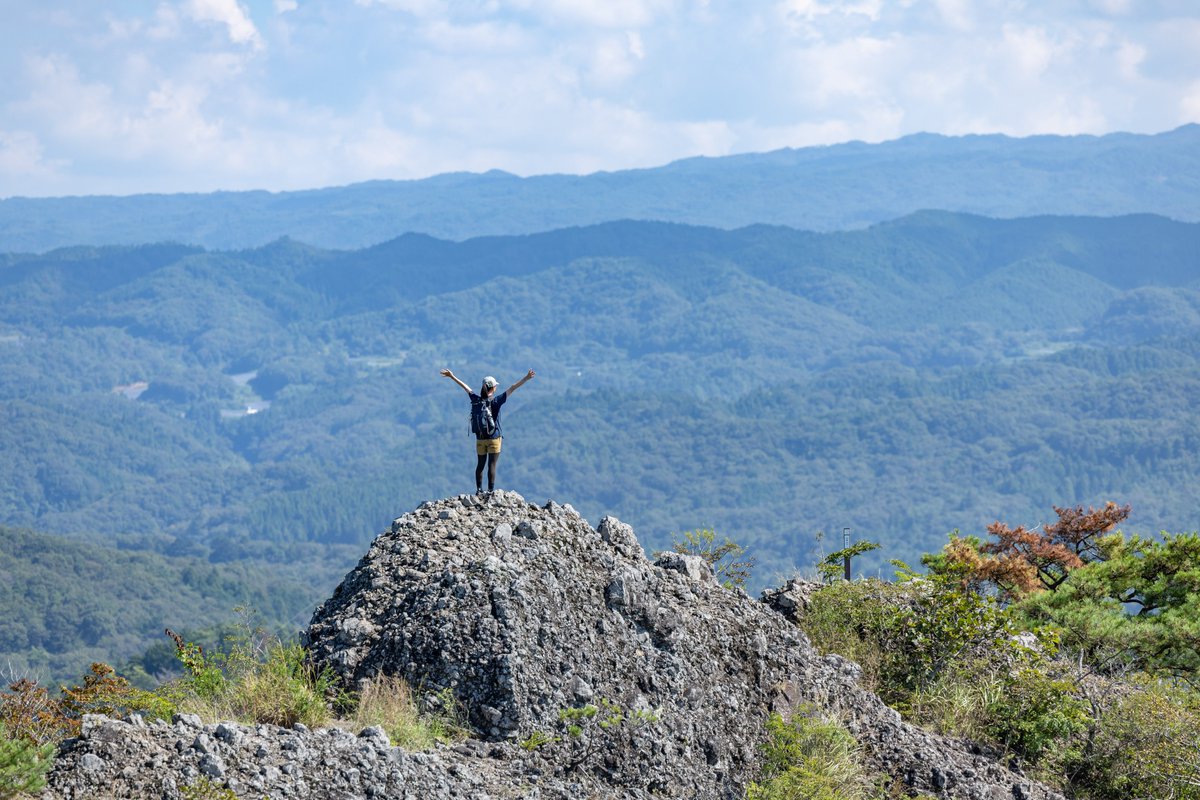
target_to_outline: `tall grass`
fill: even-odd
[[[369,682],[359,696],[351,712],[337,722],[340,726],[358,730],[373,726],[383,727],[392,743],[408,750],[422,750],[431,748],[440,742],[447,743],[465,738],[468,731],[462,709],[451,693],[445,690],[429,698],[430,710],[423,713],[414,694],[406,681],[399,677],[382,675]]]
[[[816,715],[810,710],[802,710],[789,721],[774,713],[767,722],[769,738],[764,748],[763,782],[751,784],[746,793],[746,800],[870,800],[870,782],[861,762],[859,746],[845,727],[835,720]]]
[[[230,720],[250,724],[264,723],[288,727],[301,723],[311,728],[328,726],[334,718],[326,697],[333,692],[333,677],[328,670],[318,671],[306,662],[306,653],[300,645],[273,640],[266,645],[261,659],[251,657],[243,651],[226,660],[229,669],[216,680],[210,671],[202,669],[192,682],[185,679],[177,688],[181,690],[175,705],[179,712],[196,714],[208,722]]]

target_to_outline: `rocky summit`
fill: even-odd
[[[608,516],[594,529],[568,505],[532,505],[513,492],[497,492],[485,497],[462,496],[424,504],[393,522],[315,614],[303,638],[316,667],[330,667],[351,691],[380,676],[401,676],[428,698],[453,698],[472,730],[472,739],[428,753],[407,753],[391,745],[380,728],[355,733],[201,724],[193,718],[155,724],[90,717],[81,736],[63,745],[46,797],[182,797],[178,787],[204,775],[246,797],[361,798],[740,798],[759,773],[768,716],[816,708],[839,717],[859,742],[870,767],[891,777],[898,793],[976,800],[1049,800],[1060,796],[969,747],[907,725],[876,696],[860,687],[858,666],[837,656],[820,656],[786,612],[803,599],[775,591],[760,601],[718,584],[707,564],[698,556],[664,553],[649,561],[630,527]]]

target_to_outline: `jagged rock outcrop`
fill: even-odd
[[[821,657],[782,611],[800,602],[800,595],[769,605],[718,585],[703,559],[667,553],[651,564],[628,526],[606,517],[595,530],[568,506],[530,504],[514,493],[500,491],[487,498],[464,496],[425,504],[393,522],[315,615],[304,637],[316,665],[331,667],[351,689],[379,675],[400,675],[424,692],[451,691],[468,714],[477,738],[428,753],[408,753],[390,746],[378,728],[361,733],[200,724],[194,718],[177,718],[172,725],[89,718],[82,735],[63,746],[46,798],[181,798],[180,787],[204,776],[232,787],[240,797],[353,798],[704,798],[740,800],[749,781],[756,778],[768,714],[810,705],[838,714],[861,743],[872,767],[892,776],[906,791],[973,800],[1052,800],[1059,796],[962,745],[909,726],[875,696],[858,686],[858,666],[836,656]],[[595,717],[562,718],[590,705],[601,708]]]
[[[790,578],[780,587],[764,590],[761,597],[762,602],[782,614],[795,623],[801,624],[804,615],[810,607],[813,594],[821,589],[823,585],[819,582],[795,578]]]
[[[492,741],[514,741],[559,730],[562,712],[604,699],[627,714],[642,712],[657,720],[606,737],[603,754],[580,768],[618,791],[635,789],[681,797],[735,798],[756,775],[768,713],[811,704],[840,714],[875,764],[912,789],[961,798],[1051,797],[1053,793],[956,744],[903,723],[895,712],[857,684],[858,667],[836,656],[821,658],[796,626],[765,604],[719,586],[701,558],[669,554],[651,564],[629,527],[609,516],[594,530],[569,506],[530,504],[514,493],[499,492],[484,500],[470,495],[427,504],[395,521],[314,616],[306,638],[316,664],[333,668],[350,687],[381,674],[396,674],[425,689],[453,689],[480,735]],[[545,754],[547,774],[568,772]]]

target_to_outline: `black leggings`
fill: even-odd
[[[475,478],[477,490],[482,489],[482,474],[486,462],[488,471],[488,491],[494,491],[495,487],[496,472],[496,468],[500,453],[492,453],[488,454],[482,454],[477,456],[477,466],[475,472]]]

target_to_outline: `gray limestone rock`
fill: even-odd
[[[478,737],[507,744],[562,730],[561,715],[590,704],[643,720],[604,740],[605,756],[566,769],[577,754],[564,742],[537,749],[530,762],[544,761],[548,774],[604,783],[615,794],[641,792],[700,798],[738,798],[757,774],[767,715],[812,703],[844,718],[875,767],[901,780],[911,790],[964,799],[985,788],[1049,799],[1053,793],[960,746],[902,723],[895,711],[858,685],[859,667],[837,656],[820,657],[797,627],[779,612],[803,608],[809,588],[792,581],[771,604],[720,587],[701,557],[666,552],[652,565],[628,525],[608,516],[594,530],[568,505],[535,506],[512,492],[495,492],[484,505],[466,505],[456,498],[428,504],[383,533],[330,599],[317,610],[304,637],[316,666],[333,668],[349,686],[382,674],[394,674],[431,691],[450,689],[465,708]],[[337,635],[348,616],[365,618],[376,633],[352,644]],[[457,508],[457,517],[442,518],[441,508]],[[486,537],[464,535],[472,529],[494,532]],[[393,576],[380,585],[375,576]]]
[[[568,505],[532,505],[515,493],[501,491],[483,499],[466,496],[428,503],[394,520],[316,613],[302,637],[315,667],[328,667],[352,690],[380,675],[401,675],[432,704],[447,690],[466,711],[475,739],[414,754],[392,746],[382,727],[355,732],[204,723],[194,716],[176,716],[170,724],[87,716],[80,736],[62,744],[42,800],[86,798],[183,798],[184,789],[205,776],[245,797],[458,799],[685,798],[739,800],[759,772],[767,717],[808,705],[822,708],[842,719],[861,744],[871,767],[894,777],[903,791],[947,798],[1014,798],[1059,800],[1058,795],[960,744],[914,728],[858,683],[860,668],[842,657],[819,655],[792,620],[807,598],[795,583],[758,601],[718,585],[702,558],[670,553],[651,564],[629,526],[607,516],[595,530]],[[578,724],[579,734],[568,733],[563,716]]]

